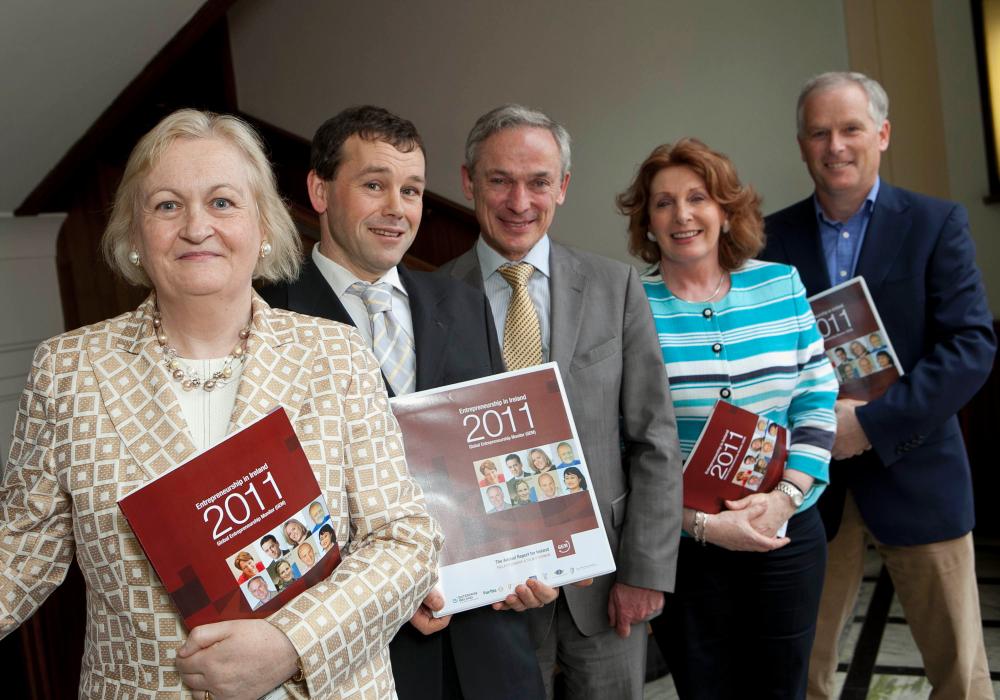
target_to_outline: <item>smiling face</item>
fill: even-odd
[[[881,155],[889,146],[890,125],[887,120],[881,124],[874,124],[868,110],[868,98],[863,88],[853,83],[815,92],[808,97],[803,106],[803,132],[798,138],[801,155],[814,182],[820,202],[842,200],[850,202],[850,210],[856,210],[872,187],[878,174]]]
[[[280,557],[280,549],[276,539],[268,539],[261,544],[263,551],[272,559],[276,559]]]
[[[288,541],[294,544],[298,544],[306,538],[306,533],[304,527],[296,521],[291,521],[285,524],[284,529],[285,534]]]
[[[397,265],[412,243],[420,224],[423,206],[422,199],[425,181],[425,157],[419,147],[404,153],[385,141],[370,141],[353,134],[342,145],[343,158],[332,181],[322,180],[314,171],[310,172],[307,183],[313,208],[321,215],[321,250],[325,256],[337,262],[363,280],[373,283]]]
[[[532,464],[536,471],[541,472],[547,471],[553,467],[550,460],[546,454],[540,450],[533,450],[529,456]]]
[[[572,492],[579,490],[580,486],[580,477],[574,473],[568,472],[564,474],[564,482],[568,490]]]
[[[544,474],[538,478],[538,484],[546,498],[549,498],[554,496],[556,492],[556,483],[554,478],[549,474]]]
[[[710,197],[704,180],[693,170],[686,166],[678,165],[662,169],[653,178],[650,184],[649,215],[649,229],[654,235],[661,252],[661,261],[665,264],[687,265],[707,261],[718,266],[718,245],[721,228],[727,217],[721,206]]]
[[[259,257],[262,235],[244,158],[235,147],[220,139],[179,138],[166,148],[156,165],[144,178],[140,190],[140,210],[137,217],[137,232],[132,242],[160,300],[167,301],[217,295],[227,299],[236,299],[250,293],[252,275]]]
[[[518,457],[505,460],[507,467],[513,477],[519,477],[523,475],[523,465]]]
[[[313,547],[310,544],[306,543],[298,547],[297,552],[300,560],[308,567],[312,567],[315,562],[315,552]]]
[[[248,589],[255,598],[263,602],[267,600],[269,591],[266,583],[261,578],[257,577],[250,580],[248,584]]]
[[[281,562],[277,568],[277,572],[281,580],[287,582],[293,580],[293,572],[291,566],[288,562]]]
[[[253,576],[256,572],[256,568],[254,560],[251,558],[248,559],[244,558],[239,563],[240,568],[243,573],[247,576]]]
[[[324,517],[323,507],[315,503],[310,507],[309,512],[310,516],[316,525],[322,522]]]
[[[549,229],[557,207],[564,202],[570,173],[563,174],[558,145],[554,137],[547,129],[535,127],[515,127],[496,132],[479,145],[474,173],[462,166],[463,190],[467,199],[474,202],[476,215],[485,243],[511,261],[522,259]]]
[[[574,459],[572,448],[566,444],[562,444],[558,446],[557,451],[559,457],[562,463],[567,464],[571,463]]]
[[[530,503],[530,488],[528,484],[522,481],[517,486],[516,491],[518,499],[521,503]]]
[[[487,492],[488,498],[494,509],[503,509],[505,503],[502,491],[499,486],[494,486],[489,488]]]
[[[497,484],[497,475],[498,471],[495,465],[491,462],[485,462],[479,468],[485,482],[489,484]]]
[[[319,541],[321,546],[324,550],[328,550],[331,546],[333,542],[332,534],[328,531],[323,530],[319,534]]]

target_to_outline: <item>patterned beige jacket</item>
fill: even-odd
[[[151,328],[151,299],[135,311],[55,337],[38,347],[18,411],[9,460],[0,483],[0,638],[30,616],[62,580],[74,553],[86,579],[89,619],[79,696],[89,698],[190,698],[172,662],[187,633],[115,501],[196,453],[175,393],[176,384],[166,375]],[[390,413],[378,365],[355,330],[342,324],[270,308],[255,294],[252,335],[229,430],[242,427],[282,404],[286,409],[327,498],[344,560],[327,582],[311,588],[268,619],[289,637],[304,663],[306,683],[284,685],[292,697],[337,698],[392,698],[395,692],[386,646],[399,626],[407,621],[434,581],[442,536],[424,507],[421,489],[409,478],[397,424]]]

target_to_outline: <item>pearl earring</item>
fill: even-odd
[[[269,242],[265,240],[261,245],[260,250],[260,258],[265,258],[271,254],[272,250],[272,246]]]
[[[721,231],[724,235],[730,233],[730,225],[728,221],[725,221],[722,226]]]
[[[656,243],[656,236],[651,231],[647,231],[646,233],[646,237],[648,241]]]
[[[141,262],[140,257],[137,251],[133,249],[129,252],[128,257],[129,262],[135,266],[139,268]]]

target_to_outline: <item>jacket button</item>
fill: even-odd
[[[712,345],[712,351],[716,353],[720,353],[722,348],[722,344],[720,343],[716,343]]]
[[[722,388],[720,391],[720,396],[725,399],[729,398],[731,395],[731,390],[728,388]]]

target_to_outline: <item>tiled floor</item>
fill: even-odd
[[[901,607],[894,594],[885,625],[867,691],[866,700],[924,700],[930,696],[930,686],[923,674],[921,659],[903,616]],[[977,542],[977,571],[984,628],[984,634],[995,693],[1000,698],[1000,542]],[[870,549],[865,574],[855,612],[854,622],[847,626],[841,639],[840,669],[837,674],[837,695],[840,696],[862,627],[870,605],[880,571],[880,562],[874,551]],[[646,684],[645,700],[674,700],[678,696],[668,675]],[[843,697],[860,697],[852,693]]]

